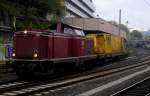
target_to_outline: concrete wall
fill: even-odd
[[[121,30],[119,34],[119,28],[115,26],[100,18],[65,18],[63,22],[70,25],[82,28],[83,30],[94,31],[99,31],[108,33],[116,35],[120,35],[122,37],[126,38],[126,32],[122,30]]]

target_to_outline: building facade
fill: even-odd
[[[65,0],[66,12],[66,17],[81,17],[90,18],[95,17],[93,13],[95,12],[95,8],[92,0]]]
[[[5,11],[0,11],[0,44],[8,43],[12,41],[12,33],[13,35],[12,28],[13,30],[12,23],[12,18],[13,20],[12,16],[8,15]]]

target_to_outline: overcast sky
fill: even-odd
[[[126,20],[127,21],[129,22],[128,27],[131,28],[137,29],[140,30],[146,30],[150,29],[150,0],[93,0],[94,3],[96,7],[96,11],[99,15],[99,17],[101,17],[105,19],[106,20],[113,20],[118,22],[119,14],[119,9],[123,10],[122,11],[122,23],[125,24],[126,24]]]

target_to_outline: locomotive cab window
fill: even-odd
[[[84,32],[81,30],[76,29],[74,30],[76,35],[83,36],[85,36]]]
[[[69,34],[75,35],[74,34],[73,29],[65,27],[64,29],[64,33]]]

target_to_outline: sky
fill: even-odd
[[[149,29],[150,29],[150,0],[93,0],[94,4],[96,7],[96,14],[99,14],[99,17],[103,18],[103,19],[111,21],[109,20],[117,21],[118,23],[119,19],[119,11],[121,8],[122,12],[122,23],[126,25],[128,25],[128,26],[131,30],[135,29],[141,31],[145,31]],[[128,24],[126,23],[128,20]]]

